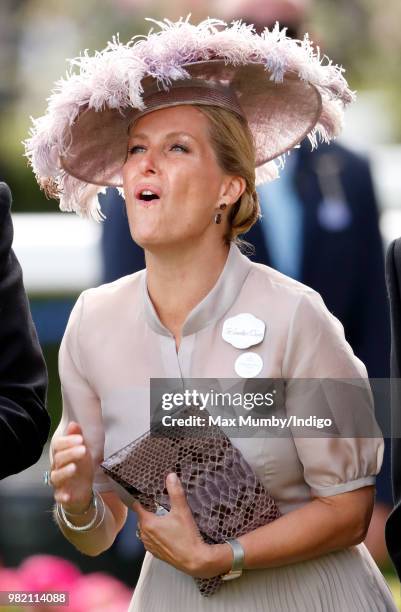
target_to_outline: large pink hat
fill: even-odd
[[[160,32],[152,32],[146,37],[134,37],[126,46],[114,38],[103,51],[91,56],[85,54],[70,62],[72,69],[67,78],[59,81],[49,100],[47,113],[35,121],[29,138],[24,144],[39,184],[49,195],[60,198],[60,209],[99,219],[101,215],[97,195],[108,186],[122,187],[122,170],[127,154],[127,136],[130,124],[140,116],[158,109],[181,104],[202,104],[222,106],[246,118],[254,138],[256,153],[256,183],[276,179],[283,154],[299,144],[307,135],[314,147],[318,138],[328,141],[337,135],[341,127],[343,108],[354,99],[340,68],[318,54],[307,37],[302,41],[294,41],[277,27],[258,36],[251,26],[235,21],[229,27],[222,21],[209,19],[195,26],[186,19],[175,23],[167,21],[158,24]]]

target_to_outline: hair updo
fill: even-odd
[[[230,175],[243,177],[246,183],[246,187],[244,192],[237,202],[233,204],[228,216],[228,230],[226,236],[226,241],[240,243],[238,236],[247,232],[260,217],[260,207],[255,185],[255,151],[252,133],[246,120],[233,112],[216,106],[195,105],[209,120],[211,142],[219,164],[223,171]]]

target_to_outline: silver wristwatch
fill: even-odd
[[[243,547],[237,539],[229,539],[224,541],[229,544],[232,549],[233,553],[233,560],[231,570],[227,573],[221,576],[221,579],[224,581],[232,580],[241,577],[242,573],[244,562],[245,555]]]

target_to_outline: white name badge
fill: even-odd
[[[257,353],[251,352],[247,352],[238,356],[235,362],[234,368],[237,375],[243,378],[251,378],[257,376],[261,372],[263,365],[263,361],[261,357]]]
[[[236,348],[242,349],[251,347],[260,343],[263,341],[265,334],[265,323],[250,313],[242,313],[224,321],[222,333],[222,338]]]

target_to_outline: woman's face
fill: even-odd
[[[240,196],[235,191],[238,181],[224,174],[219,165],[210,141],[208,119],[194,106],[182,105],[152,112],[139,119],[130,129],[127,160],[123,169],[123,183],[129,224],[133,239],[145,249],[185,244],[202,238],[207,232],[221,240],[224,226],[213,223],[219,204],[234,202]]]

